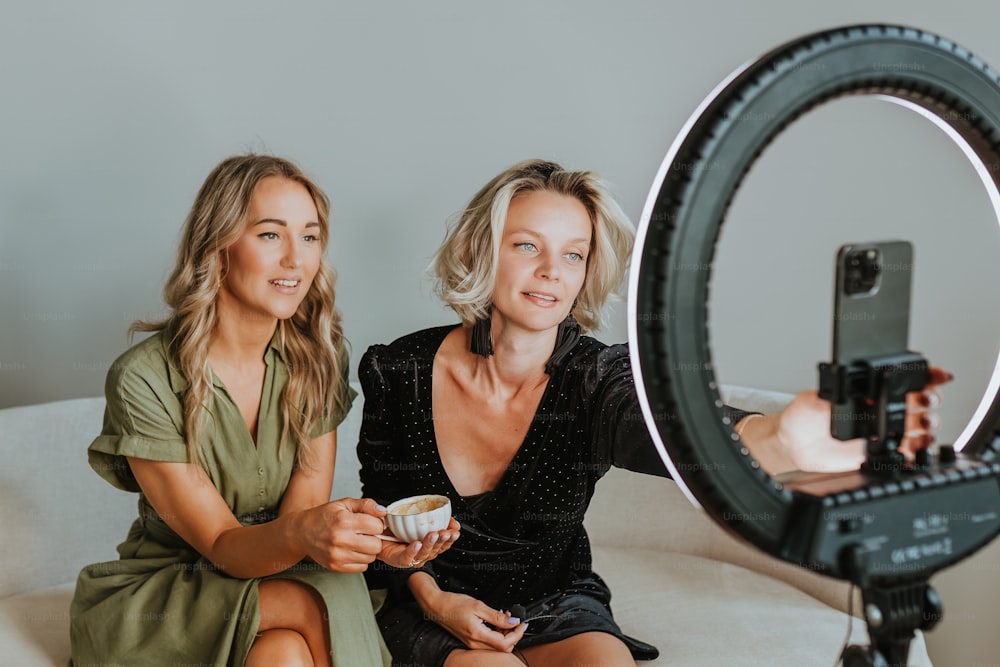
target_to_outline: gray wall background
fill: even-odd
[[[445,232],[445,223],[493,173],[531,155],[601,172],[612,184],[627,213],[637,220],[657,167],[689,114],[718,81],[743,62],[799,34],[847,23],[886,22],[919,26],[951,38],[1000,67],[995,28],[1000,9],[984,0],[957,12],[949,3],[906,1],[818,3],[791,0],[674,2],[378,2],[166,2],[58,1],[7,6],[0,35],[0,407],[99,394],[108,365],[127,346],[126,328],[133,319],[162,316],[161,288],[172,264],[180,225],[201,181],[214,164],[229,154],[251,150],[288,155],[314,176],[334,200],[334,234],[330,257],[340,274],[338,299],[357,358],[368,345],[454,318],[435,299],[423,272]],[[1000,325],[992,289],[1000,282],[996,253],[1000,236],[985,193],[957,149],[925,121],[900,108],[870,99],[838,101],[807,116],[779,138],[753,171],[734,204],[719,251],[712,297],[712,343],[721,380],[788,391],[815,385],[815,363],[829,357],[833,254],[840,243],[902,237],[917,244],[911,345],[959,376],[946,392],[941,439],[952,441],[967,423],[996,364]],[[980,578],[997,580],[998,554],[994,548],[940,575],[948,616],[928,640],[939,665],[993,664],[1000,650],[989,612],[1000,591],[984,596]],[[610,327],[596,335],[609,342],[625,340],[624,304],[617,305]]]

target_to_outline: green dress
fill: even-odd
[[[188,462],[187,444],[182,436],[182,394],[188,384],[174,365],[166,343],[169,333],[165,329],[126,351],[110,368],[106,384],[107,404],[102,432],[89,447],[89,462],[95,471],[117,488],[138,493],[138,516],[118,551],[121,559],[87,566],[80,573],[71,609],[71,638],[73,662],[77,665],[161,665],[242,666],[259,627],[258,579],[236,579],[221,572],[181,538],[156,514],[133,478],[125,456],[168,462]],[[292,472],[296,454],[291,446],[281,447],[280,396],[288,376],[277,330],[265,355],[266,369],[259,413],[256,447],[238,409],[216,376],[213,411],[206,417],[202,439],[210,479],[243,526],[274,519]],[[273,577],[296,580],[316,589],[327,605],[333,664],[339,667],[389,666],[390,659],[374,619],[374,604],[361,574],[335,573],[313,564],[302,563]],[[343,420],[343,413],[319,425],[313,436],[331,431]],[[343,353],[344,397],[348,407],[356,395],[346,382],[347,357]]]

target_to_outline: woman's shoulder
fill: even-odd
[[[552,378],[566,395],[577,397],[586,404],[602,409],[613,397],[630,395],[634,390],[634,385],[628,344],[615,344],[609,345],[588,336],[582,336],[578,342],[553,373]]]
[[[433,358],[445,337],[459,325],[455,324],[427,328],[402,336],[387,344],[374,344],[369,347],[364,356],[379,361],[384,360],[389,361],[422,358]]]
[[[606,344],[588,335],[582,335],[574,347],[565,357],[560,365],[565,372],[576,372],[595,373],[601,376],[610,368],[624,365],[630,367],[629,349],[627,344]]]
[[[129,373],[143,375],[167,375],[169,365],[169,354],[165,330],[156,332],[130,347],[119,356],[111,365],[109,369],[109,376]]]
[[[187,385],[182,375],[171,360],[167,332],[160,330],[128,348],[109,367],[105,382],[105,393],[108,398],[116,397],[120,398],[153,395],[163,397],[182,392]]]
[[[374,344],[369,347],[363,356],[359,365],[359,374],[375,373],[381,375],[398,370],[405,371],[409,373],[423,365],[430,367],[437,351],[445,337],[459,325],[455,324],[424,329],[402,336],[387,344]]]

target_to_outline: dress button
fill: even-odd
[[[264,489],[260,489],[258,492],[259,497],[260,496],[264,496],[265,495],[265,491]]]
[[[258,475],[263,476],[265,472],[265,471],[263,467],[259,467],[257,471]]]

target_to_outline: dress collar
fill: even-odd
[[[177,320],[172,320],[160,333],[162,350],[167,363],[168,377],[172,391],[176,394],[182,394],[190,386],[188,381],[177,364],[177,360],[171,348],[171,344],[177,335]],[[283,347],[283,323],[279,321],[272,336],[264,355],[264,362],[270,367],[275,358],[287,364]],[[225,387],[213,372],[212,375],[213,385],[220,388]]]

